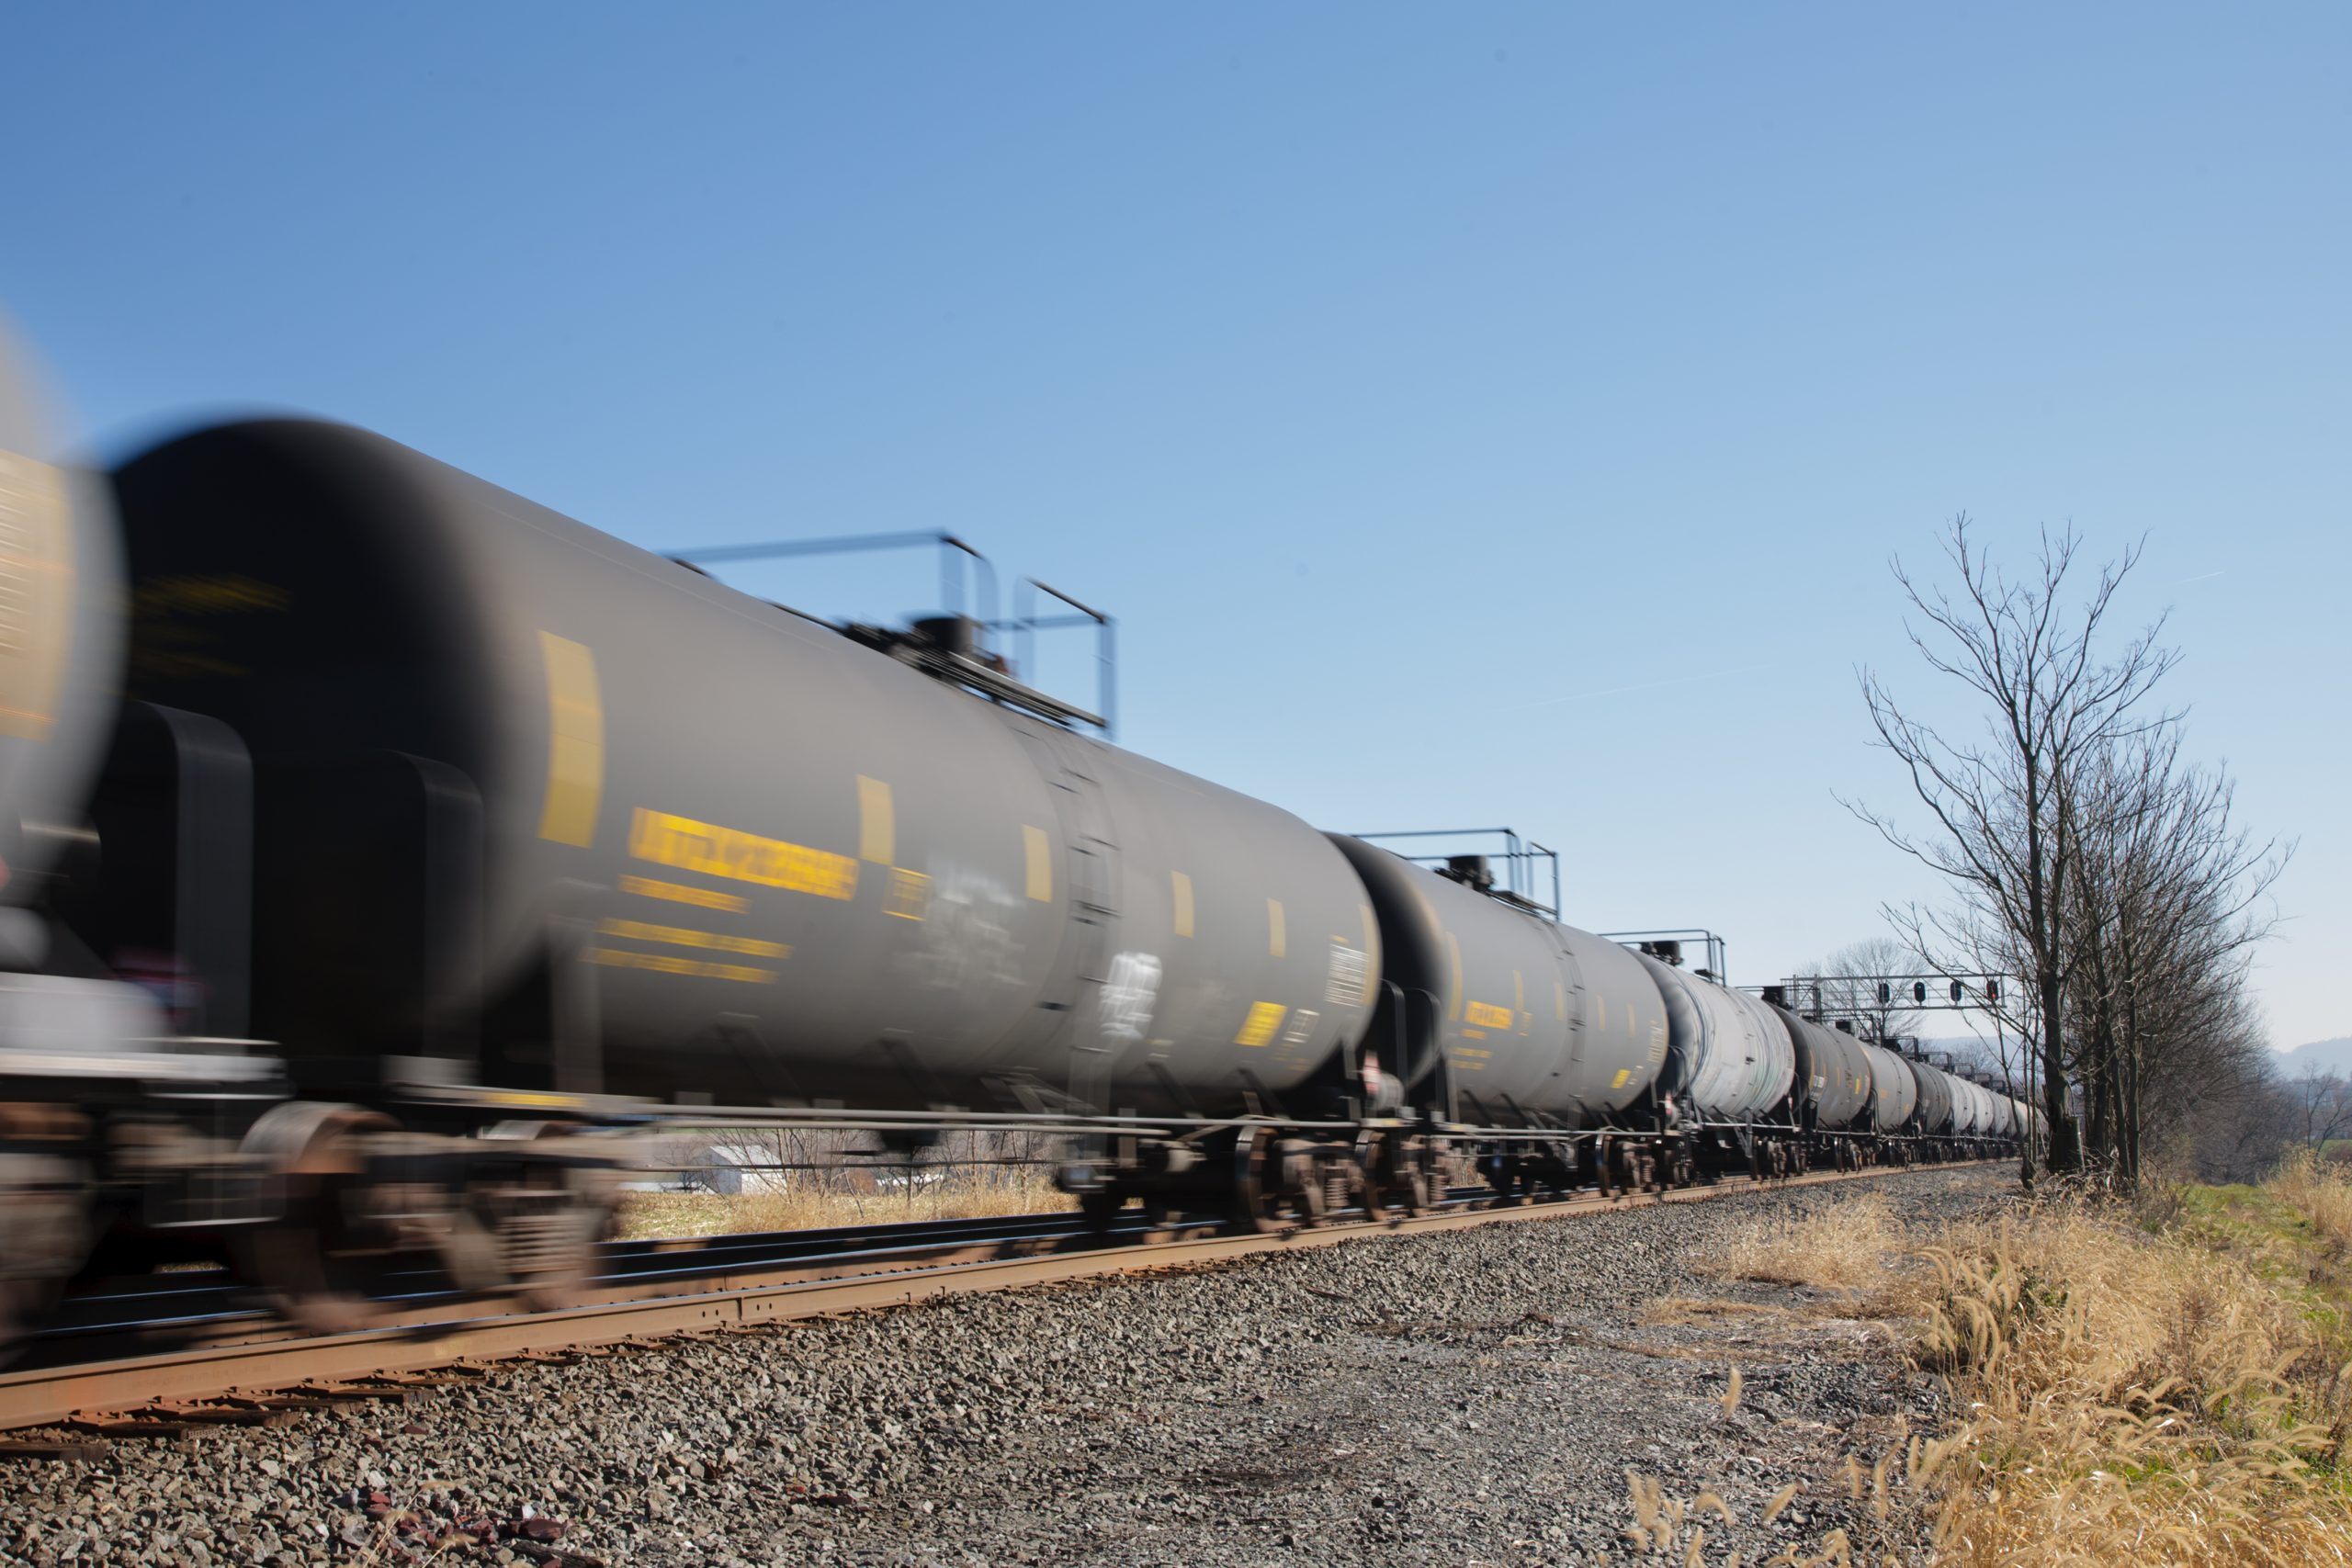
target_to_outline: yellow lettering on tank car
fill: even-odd
[[[895,861],[894,807],[891,786],[886,782],[859,774],[856,779],[860,818],[860,859],[887,866]]]
[[[594,653],[584,645],[541,629],[539,635],[547,683],[548,713],[548,761],[538,837],[549,841],[582,848],[593,846],[605,771],[605,724]]]
[[[1273,1038],[1288,1010],[1285,1005],[1261,1001],[1253,1003],[1234,1042],[1237,1046],[1263,1047]]]
[[[1188,874],[1179,871],[1170,871],[1173,935],[1180,938],[1192,938],[1194,934],[1194,906],[1193,884]]]
[[[1565,984],[1555,979],[1555,1017],[1556,1021],[1565,1021],[1566,1018]]]
[[[776,971],[752,966],[703,961],[668,954],[639,953],[634,951],[597,948],[587,953],[588,961],[603,966],[619,967],[685,976],[714,978],[753,984],[771,984],[776,977]]]
[[[1513,1010],[1499,1006],[1473,1000],[1466,1004],[1465,1016],[1468,1023],[1481,1028],[1509,1030],[1514,1020]]]
[[[582,1096],[536,1091],[500,1090],[475,1090],[490,1103],[511,1108],[539,1109],[580,1109],[587,1103]]]
[[[1051,902],[1053,897],[1053,872],[1051,842],[1046,831],[1039,827],[1023,825],[1023,831],[1024,844],[1026,896],[1032,901]]]
[[[1611,1085],[1612,1089],[1624,1088],[1631,1076],[1631,1068],[1621,1068],[1614,1076]]]
[[[926,874],[899,867],[892,867],[883,909],[887,916],[921,921],[926,919],[932,886],[932,878]]]
[[[618,878],[617,886],[622,892],[713,909],[740,913],[748,910],[750,900],[745,897],[625,874]]]
[[[597,931],[600,935],[728,952],[771,958],[789,957],[791,950],[788,945],[768,940],[655,924],[622,919],[608,919],[599,921]]]
[[[1269,956],[1276,958],[1284,957],[1286,951],[1286,927],[1283,903],[1269,897],[1266,901],[1269,924]]]
[[[144,621],[179,615],[229,615],[254,611],[282,611],[291,603],[287,590],[234,573],[190,576],[185,575],[142,580],[132,592],[133,616]]]
[[[851,857],[640,807],[634,810],[629,852],[636,858],[709,875],[844,901],[855,896],[859,863]]]

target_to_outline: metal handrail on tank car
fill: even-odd
[[[1506,846],[1500,857],[1507,866],[1506,890],[1514,901],[1557,922],[1561,919],[1563,901],[1559,852],[1508,827],[1460,829],[1424,829],[1374,833],[1352,833],[1346,836],[1374,844],[1395,840],[1439,838],[1474,840],[1484,837],[1500,837]],[[1549,862],[1552,883],[1552,901],[1548,906],[1534,897],[1534,866],[1538,861]],[[1397,857],[1414,864],[1429,866],[1451,861],[1455,857],[1442,853],[1412,855],[1399,853]]]
[[[1035,578],[1023,578],[1016,587],[1014,613],[1010,619],[983,621],[986,630],[1009,630],[1023,637],[1021,664],[1024,668],[1034,665],[1035,632],[1094,626],[1097,633],[1099,727],[1105,740],[1115,740],[1117,689],[1115,617],[1090,606]],[[1074,609],[1076,615],[1038,615],[1028,591],[1035,589]]]
[[[1680,942],[1696,938],[1702,942],[1708,953],[1707,972],[1717,985],[1732,990],[1727,975],[1727,940],[1705,928],[1689,928],[1649,931],[1615,931],[1596,933],[1607,940],[1635,948],[1645,942]]]
[[[978,618],[991,622],[997,614],[997,582],[992,563],[971,545],[945,530],[919,530],[907,532],[725,545],[674,552],[668,558],[700,570],[706,563],[735,562],[818,555],[873,552],[937,545],[941,549],[941,589],[943,606],[951,615],[963,614],[963,584],[970,572],[979,572],[986,585],[987,609]],[[968,564],[959,571],[959,561]]]

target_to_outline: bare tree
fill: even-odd
[[[1817,1000],[1809,989],[1791,998],[1792,1002],[1826,1019],[1850,1018],[1868,1038],[1883,1042],[1918,1032],[1921,1016],[1913,1010],[1907,977],[1922,973],[1927,961],[1898,940],[1880,935],[1846,944],[1824,959],[1800,965],[1791,977],[1798,986],[1819,988]],[[1888,987],[1886,999],[1882,1001],[1878,989],[1883,983]]]
[[[2262,909],[2292,847],[2260,842],[2231,822],[2234,791],[2224,771],[2185,765],[2177,724],[2094,750],[2064,784],[2076,800],[2080,856],[2064,911],[2075,960],[2067,993],[2075,1075],[2083,1087],[2088,1145],[2109,1156],[2120,1181],[2137,1180],[2149,1114],[2239,1093],[2268,1069],[2258,1023],[2245,999],[2245,971],[2252,949],[2275,923]]]
[[[1860,671],[1860,687],[1880,744],[1900,761],[1935,829],[1922,836],[1857,800],[1846,804],[1894,845],[1951,880],[1961,897],[1956,909],[1889,909],[1888,916],[1921,952],[1953,953],[1967,966],[2024,976],[2031,990],[2016,1021],[2037,1052],[2051,1167],[2065,1171],[2082,1165],[2080,1140],[2067,1090],[2065,989],[2072,965],[2065,906],[2085,827],[2074,815],[2079,799],[2067,782],[2087,757],[2163,725],[2168,716],[2148,711],[2151,694],[2177,655],[2160,644],[2161,618],[2108,658],[2102,651],[2116,595],[2141,557],[2138,546],[2101,568],[2079,597],[2070,586],[2081,538],[2073,529],[2043,534],[2031,574],[2014,581],[1980,549],[1965,513],[1952,518],[1941,544],[1958,590],[1925,585],[1895,559],[1892,569],[1920,624],[1905,622],[1911,643],[1932,671],[1958,682],[1985,704],[1978,734],[1954,736],[1907,714],[1876,671]],[[1988,953],[2015,958],[2014,969],[1986,964]]]
[[[2294,1119],[2297,1140],[2316,1151],[2340,1138],[2352,1134],[2352,1086],[2340,1072],[2312,1073],[2285,1081],[2282,1088]]]

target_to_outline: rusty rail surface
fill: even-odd
[[[1427,1234],[1499,1223],[1548,1220],[1647,1205],[1929,1171],[1957,1171],[2004,1162],[1987,1160],[1807,1174],[1764,1184],[1744,1179],[1609,1198],[1589,1193],[1552,1201],[1343,1222],[1272,1233],[1237,1232],[1001,1256],[1002,1248],[974,1242],[942,1243],[933,1256],[893,1255],[876,1266],[847,1273],[804,1260],[774,1270],[752,1268],[687,1281],[658,1279],[637,1290],[608,1280],[583,1304],[540,1312],[450,1314],[450,1305],[421,1309],[417,1317],[341,1336],[303,1337],[279,1325],[152,1353],[0,1371],[0,1430],[91,1422],[110,1414],[318,1389],[354,1392],[437,1369],[698,1332],[733,1330],[797,1319],[1091,1277],[1167,1270],[1381,1236]]]

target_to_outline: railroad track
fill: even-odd
[[[1103,1236],[1069,1213],[611,1244],[577,1304],[539,1312],[485,1312],[481,1304],[425,1292],[379,1326],[333,1337],[306,1337],[250,1304],[250,1297],[206,1274],[160,1275],[85,1292],[21,1363],[0,1374],[0,1430],[62,1427],[74,1436],[0,1444],[0,1457],[88,1459],[107,1438],[184,1437],[203,1427],[281,1424],[311,1408],[413,1397],[418,1391],[479,1376],[481,1363],[593,1354],[601,1347],[700,1333],[743,1331],[805,1318],[1091,1277],[1191,1268],[1259,1254],[1494,1224],[1555,1219],[1645,1204],[1695,1201],[1758,1189],[1745,1179],[1611,1198],[1591,1194],[1509,1207],[1461,1197],[1429,1216],[1353,1219],[1269,1234],[1193,1226],[1193,1234],[1147,1233],[1142,1216]],[[1773,1186],[1814,1186],[1996,1162],[1799,1175]]]

